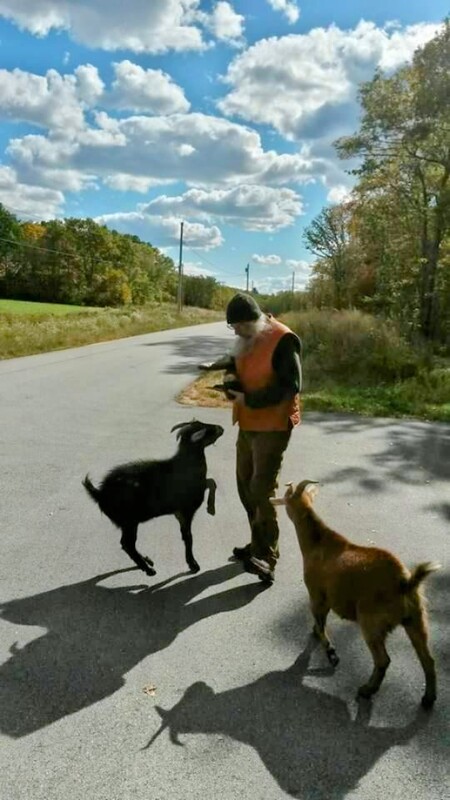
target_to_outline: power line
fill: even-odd
[[[79,257],[78,254],[70,253],[65,251],[57,250],[49,248],[45,248],[30,244],[24,241],[19,241],[2,237],[0,235],[0,241],[6,242],[12,244],[19,246],[27,247],[30,249],[37,250],[43,252],[48,252],[55,253],[59,255],[64,255],[73,258]]]

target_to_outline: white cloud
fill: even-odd
[[[233,60],[224,79],[233,88],[218,104],[225,114],[236,115],[250,121],[269,125],[289,139],[315,139],[327,135],[328,139],[352,128],[357,118],[357,88],[359,83],[371,78],[376,67],[389,68],[397,67],[411,58],[415,48],[432,37],[439,25],[422,23],[399,30],[380,28],[371,22],[361,21],[354,29],[342,30],[333,25],[326,29],[317,28],[303,34],[261,40]]]
[[[183,272],[184,274],[196,277],[215,277],[217,273],[211,270],[205,269],[201,262],[183,262]]]
[[[190,106],[181,88],[173,82],[170,76],[160,70],[145,69],[127,60],[113,64],[115,75],[115,79],[112,84],[111,91],[108,96],[108,104],[116,108],[149,113],[157,115],[162,115],[188,111]]]
[[[84,115],[81,102],[87,91],[87,81],[93,77],[93,72],[83,71],[80,66],[77,76],[61,75],[55,70],[51,69],[43,76],[25,72],[17,68],[11,71],[0,69],[0,117],[9,120],[23,121],[56,131],[69,133],[84,126]],[[91,70],[97,71],[92,66]]]
[[[239,42],[243,34],[244,20],[244,16],[237,14],[234,10],[230,3],[219,0],[214,7],[211,13],[207,24],[212,33],[220,40],[230,40]]]
[[[133,52],[163,53],[169,50],[181,51],[206,49],[207,45],[203,37],[202,25],[212,30],[218,38],[227,39],[230,35],[235,36],[242,26],[242,18],[234,12],[230,4],[226,2],[218,2],[210,16],[199,12],[200,0],[128,0],[125,7],[122,0],[91,0],[82,3],[76,0],[0,0],[0,14],[35,35],[45,36],[52,30],[66,30],[73,39],[88,47],[109,50],[129,50]]]
[[[64,200],[63,193],[38,186],[23,184],[18,181],[15,171],[9,167],[0,165],[0,194],[2,204],[13,213],[20,217],[41,220],[55,218],[59,213]]]
[[[137,211],[102,215],[96,218],[96,221],[120,232],[133,234],[138,236],[144,241],[151,241],[154,246],[162,248],[172,246],[179,242],[180,234],[180,219],[174,216],[170,217],[155,216],[147,214],[144,207],[138,206]],[[187,247],[191,246],[198,249],[209,250],[221,246],[224,242],[220,229],[216,226],[206,226],[199,223],[184,221],[183,240]]]
[[[89,64],[85,65],[81,65],[75,69],[76,85],[77,96],[86,106],[91,107],[95,106],[103,94],[104,88],[104,84],[99,75],[97,68]]]
[[[125,192],[131,191],[143,194],[146,194],[150,188],[167,183],[171,183],[171,181],[155,180],[148,178],[125,174],[123,173],[119,173],[114,175],[108,176],[103,179],[103,183],[113,189]]]
[[[269,266],[278,266],[283,262],[280,256],[274,254],[272,255],[264,255],[252,254],[252,261],[260,265]]]
[[[286,17],[289,23],[293,24],[299,20],[300,14],[300,10],[297,5],[293,0],[268,0],[269,5],[276,11],[281,11]]]
[[[311,269],[311,265],[307,260],[302,260],[286,259],[286,266],[291,270],[299,274],[304,276],[309,277]]]
[[[152,214],[174,214],[178,216],[197,217],[208,221],[215,219],[231,224],[236,224],[247,230],[260,231],[274,231],[292,224],[297,216],[302,213],[301,198],[293,190],[254,185],[246,185],[233,188],[208,191],[200,189],[191,189],[181,196],[170,196],[162,195],[149,203],[145,208],[146,212]]]
[[[335,204],[339,204],[346,200],[351,196],[351,192],[347,186],[343,185],[338,185],[331,187],[328,193],[327,198],[328,201]]]
[[[300,198],[292,190],[284,189],[270,192],[270,184],[310,179],[313,165],[304,155],[280,155],[273,151],[264,151],[259,134],[255,131],[227,120],[198,113],[154,117],[134,116],[116,120],[103,112],[95,114],[97,126],[73,131],[71,141],[40,136],[28,136],[10,141],[8,153],[19,173],[32,171],[34,176],[61,168],[87,176],[110,180],[116,175],[126,175],[155,183],[183,181],[196,186],[210,187],[243,184],[241,191],[235,194],[236,205],[246,205],[250,221],[253,205],[267,205],[267,220],[274,228],[286,225],[301,211]],[[242,210],[238,210],[238,217],[244,217]],[[256,219],[262,217],[259,209]],[[248,184],[256,184],[253,190]]]

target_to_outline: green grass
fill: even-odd
[[[427,398],[423,398],[419,389],[417,399],[410,396],[411,383],[399,382],[391,386],[363,388],[336,386],[312,392],[306,392],[302,395],[303,407],[305,411],[326,411],[356,413],[363,416],[409,418],[436,421],[450,422],[450,399],[446,402],[433,402],[432,394]]]
[[[92,309],[78,308],[78,313],[69,313],[59,316],[54,313],[6,313],[0,309],[0,359],[5,359],[74,347],[162,330],[222,320],[223,314],[209,310],[185,307],[179,315],[176,305],[167,303],[136,307]],[[61,306],[66,309],[75,307]],[[44,307],[48,304],[36,304]]]
[[[70,314],[85,313],[94,311],[99,309],[89,307],[81,306],[58,304],[5,299],[0,299],[0,317],[2,314],[29,315],[52,315],[61,316]]]

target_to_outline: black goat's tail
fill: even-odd
[[[93,485],[90,479],[88,473],[82,482],[83,485],[88,493],[94,501],[98,504],[99,500],[100,493],[98,489]]]

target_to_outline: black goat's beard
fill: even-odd
[[[241,336],[237,336],[233,349],[233,357],[239,357],[245,355],[251,352],[255,345],[256,341],[270,330],[270,321],[265,315],[256,320],[255,322],[253,335],[247,337]]]

